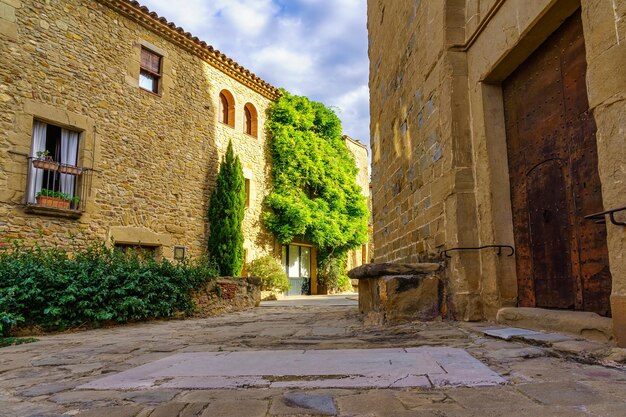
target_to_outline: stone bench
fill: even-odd
[[[423,321],[431,321],[442,316],[443,300],[443,283],[441,277],[442,266],[437,263],[404,264],[388,263],[366,264],[347,272],[350,278],[359,280],[359,309],[366,323],[377,325],[388,323],[395,323],[418,320]]]

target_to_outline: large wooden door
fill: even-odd
[[[519,299],[519,305],[592,311],[604,315],[610,315],[609,299],[611,288],[605,225],[584,219],[585,215],[603,210],[600,183],[597,167],[596,124],[589,110],[585,78],[586,67],[585,52],[580,10],[564,22],[521,66],[503,82],[503,89],[517,267]]]

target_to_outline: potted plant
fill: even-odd
[[[72,198],[68,194],[57,191],[46,189],[41,189],[36,195],[37,205],[45,207],[50,207],[62,209],[69,209]]]
[[[50,171],[56,171],[59,166],[59,164],[53,161],[51,156],[48,150],[40,151],[36,152],[37,159],[33,159],[32,163],[35,168],[42,169]]]
[[[70,209],[74,210],[78,210],[79,209],[80,199],[79,197],[72,197],[70,200]]]

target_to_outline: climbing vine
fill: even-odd
[[[272,136],[271,146],[273,189],[265,199],[266,210],[263,216],[266,225],[284,245],[291,242],[296,238],[301,238],[318,246],[318,264],[330,256],[341,260],[347,251],[366,243],[368,228],[368,212],[366,200],[356,182],[357,168],[342,136],[341,122],[334,112],[321,103],[311,101],[305,97],[292,95],[283,90],[281,98],[270,108],[267,127]]]

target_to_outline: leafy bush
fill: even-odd
[[[13,329],[15,328],[17,324],[24,321],[24,318],[18,315],[11,313],[5,312],[0,312],[0,337],[9,337],[12,333]]]
[[[245,184],[242,167],[239,157],[235,156],[231,141],[229,143],[226,154],[221,163],[217,179],[216,189],[211,195],[208,213],[208,218],[210,225],[210,231],[208,245],[208,252],[210,257],[215,260],[222,276],[240,276],[244,261],[243,236],[242,226],[245,208]]]
[[[349,279],[345,273],[347,258],[346,253],[338,255],[332,254],[327,254],[320,258],[318,272],[318,282],[322,285],[326,285],[329,291],[333,292],[350,290],[352,287]]]
[[[261,278],[261,289],[267,291],[276,291],[285,292],[289,290],[290,284],[287,276],[279,262],[273,257],[269,255],[256,259],[249,263],[247,270],[250,276],[258,277]]]
[[[104,321],[124,322],[149,318],[168,317],[180,311],[191,312],[194,307],[189,291],[216,275],[215,267],[203,261],[173,263],[166,260],[142,259],[132,251],[126,253],[108,248],[102,243],[96,243],[85,249],[74,251],[73,256],[59,247],[45,248],[38,246],[28,248],[16,243],[11,247],[0,250],[0,312],[14,322],[22,317],[24,325],[39,325],[45,328],[64,328],[85,323],[98,323]]]
[[[338,277],[337,284],[337,291],[342,292],[349,291],[353,291],[353,287],[349,277],[345,274],[343,274]]]

